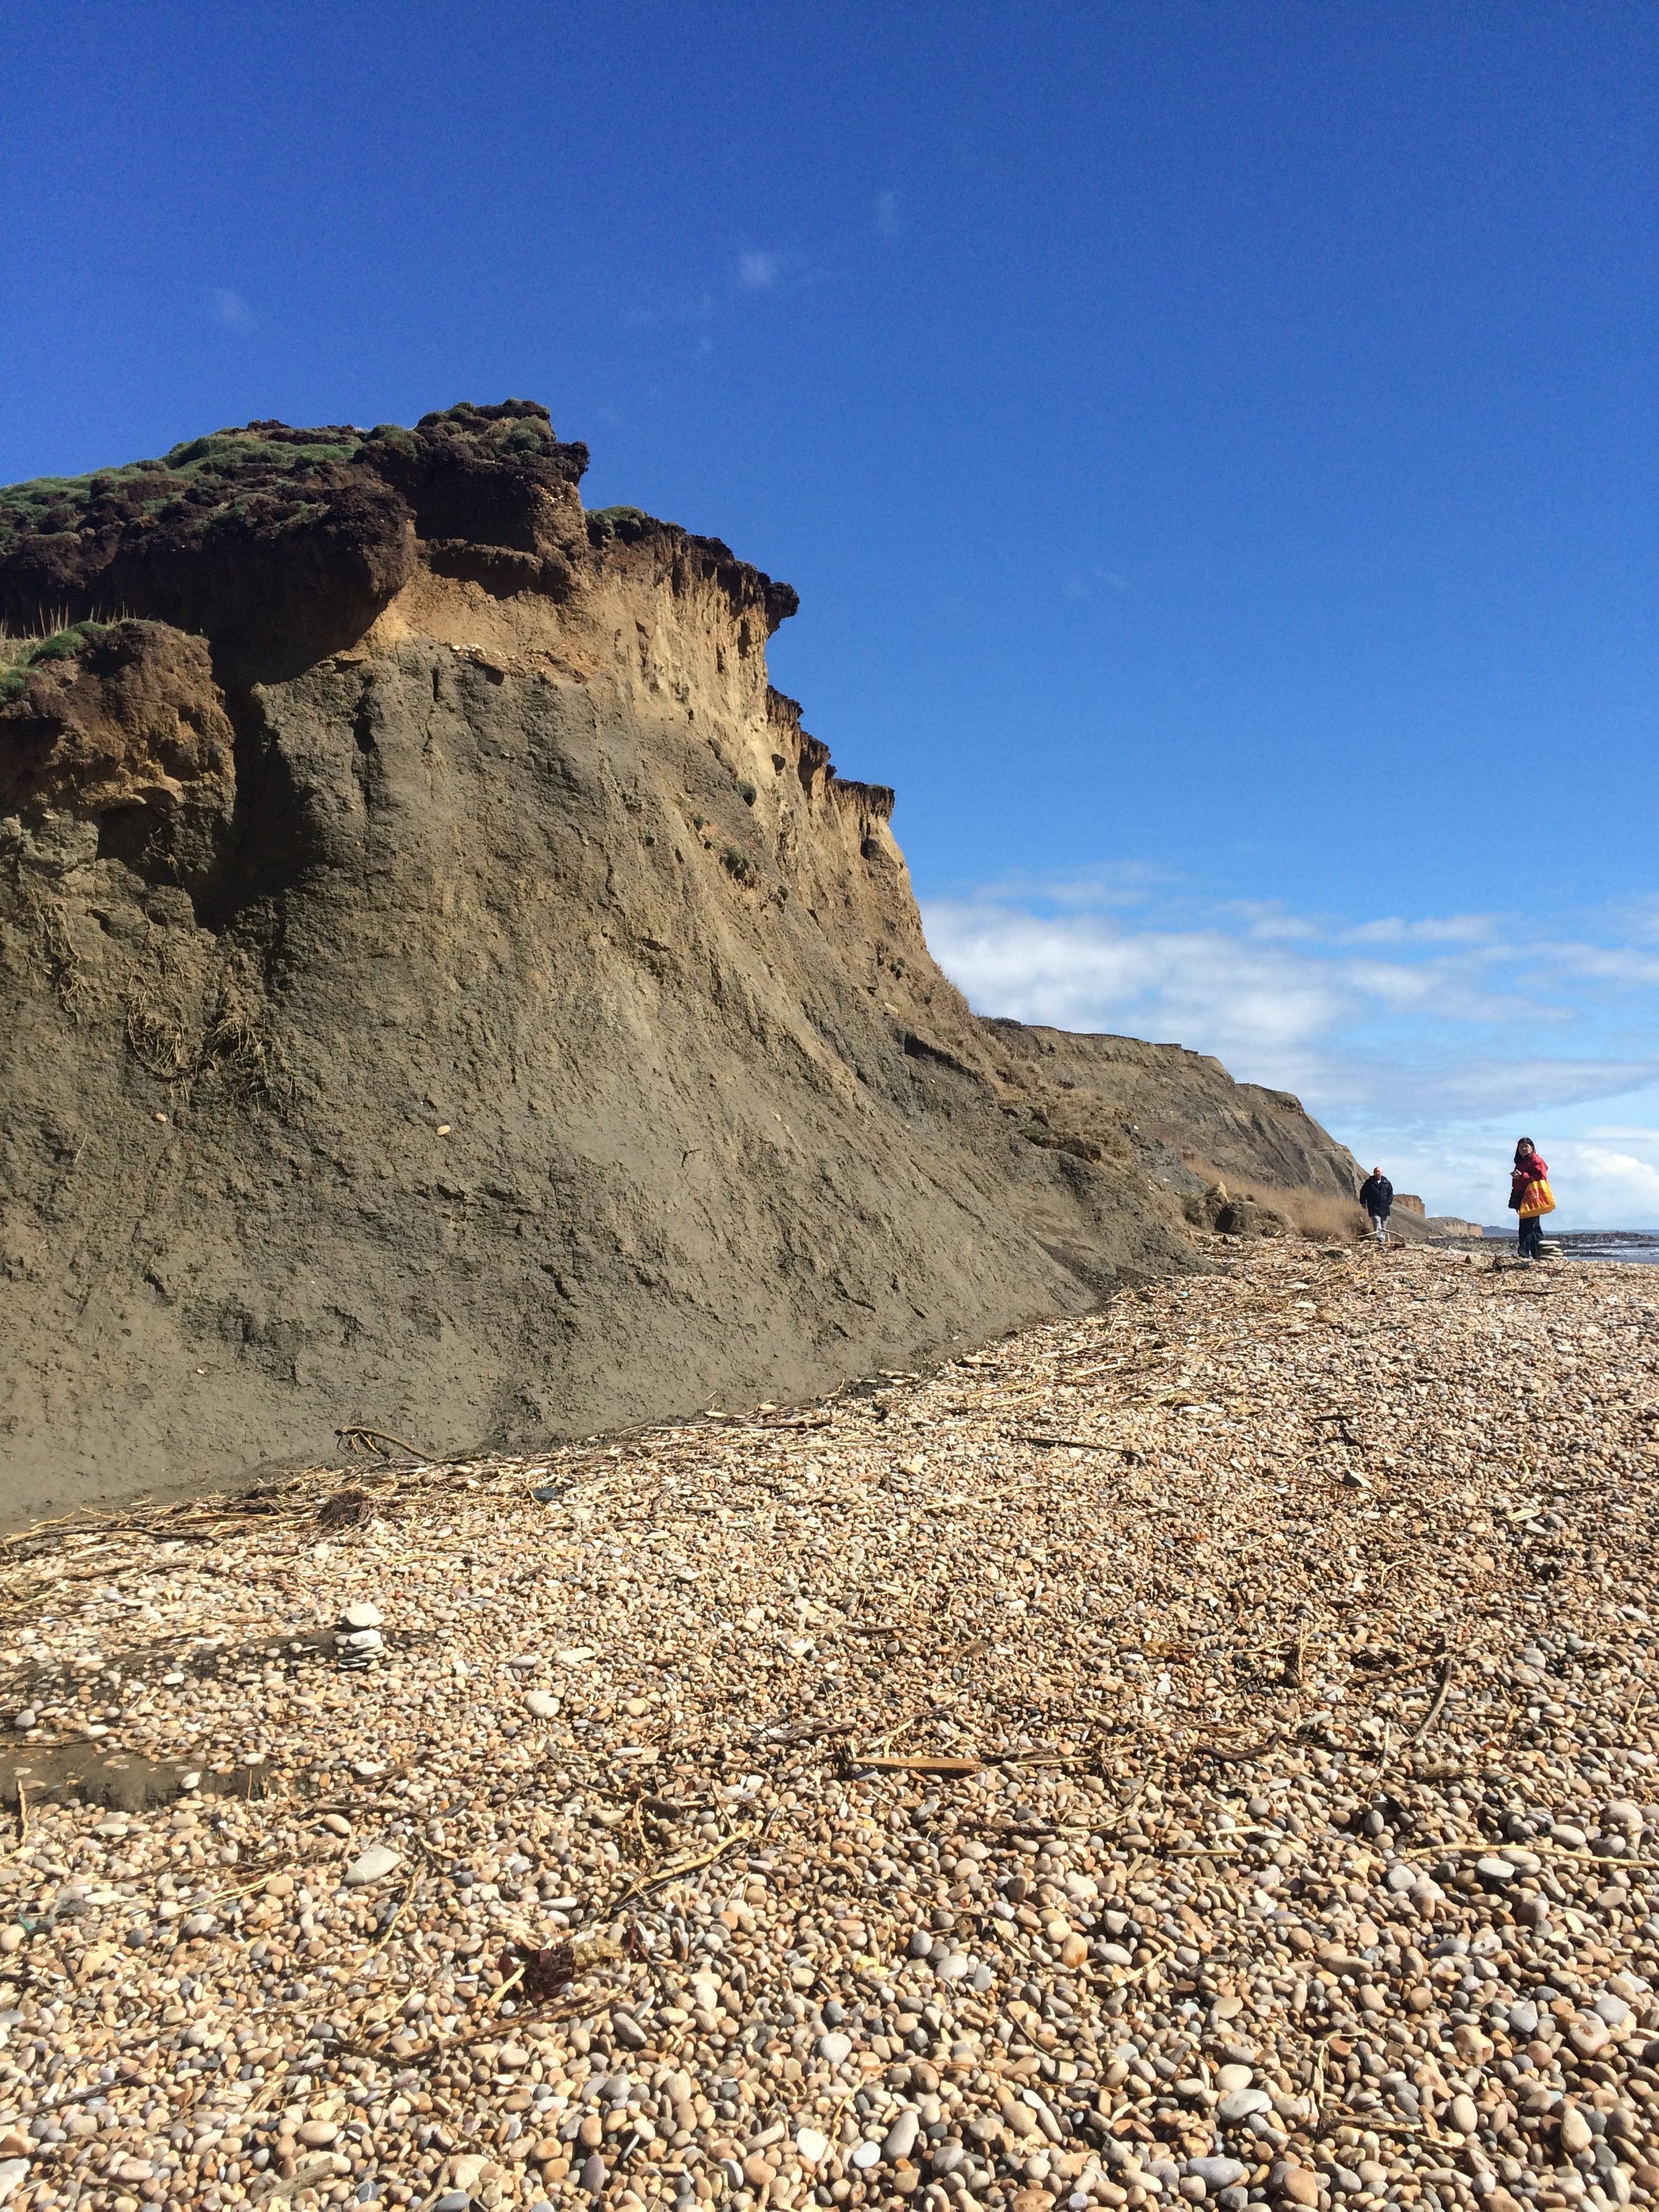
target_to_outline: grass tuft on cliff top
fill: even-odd
[[[21,696],[30,670],[76,656],[88,645],[116,626],[112,621],[88,618],[42,633],[21,635],[10,634],[0,624],[0,707]],[[134,618],[124,616],[118,618],[131,623]]]
[[[267,426],[255,424],[246,430],[222,430],[178,444],[161,459],[145,459],[72,477],[46,477],[0,489],[0,547],[23,535],[69,533],[185,503],[194,508],[228,504],[234,480],[249,475],[302,479],[319,465],[350,460],[364,441],[362,432],[343,428],[307,432],[299,440],[263,434]]]

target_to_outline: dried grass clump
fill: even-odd
[[[1342,1199],[1339,1194],[1304,1189],[1270,1190],[1264,1201],[1285,1214],[1302,1236],[1321,1241],[1363,1238],[1368,1232],[1368,1220],[1356,1200]]]
[[[1268,1217],[1276,1217],[1297,1235],[1316,1241],[1358,1241],[1368,1234],[1368,1222],[1356,1199],[1346,1199],[1339,1194],[1302,1187],[1282,1187],[1254,1180],[1248,1185],[1237,1182],[1202,1156],[1183,1152],[1182,1164],[1203,1180],[1210,1191],[1224,1191],[1231,1200],[1242,1201]]]

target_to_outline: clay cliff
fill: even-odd
[[[766,643],[796,597],[710,540],[627,509],[583,511],[584,447],[559,442],[542,407],[511,402],[364,433],[254,422],[128,467],[0,491],[0,1442],[9,1514],[338,1455],[336,1430],[361,1423],[437,1452],[578,1433],[727,1401],[788,1401],[1099,1298],[1116,1283],[1198,1263],[1193,1228],[1263,1226],[1216,1182],[1347,1198],[1354,1164],[1288,1096],[1232,1084],[1218,1063],[1178,1049],[977,1020],[928,956],[884,788],[844,781],[767,677]]]

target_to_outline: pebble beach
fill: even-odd
[[[431,1465],[365,1431],[349,1462],[241,1495],[64,1521],[6,1542],[0,1639],[0,2203],[101,2212],[368,2203],[451,2212],[477,2207],[1084,2212],[1091,2206],[1613,2208],[1659,2197],[1659,1844],[1653,1492],[1659,1466],[1659,1274],[1608,1264],[1522,1266],[1478,1254],[1213,1243],[1200,1274],[1125,1291],[1094,1316],[1029,1329],[931,1374],[879,1373],[813,1407],[740,1408],[519,1460]]]

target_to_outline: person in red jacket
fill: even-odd
[[[1518,1253],[1522,1260],[1537,1261],[1541,1259],[1542,1215],[1554,1208],[1554,1200],[1548,1183],[1548,1167],[1528,1137],[1519,1139],[1516,1149],[1509,1206],[1519,1214]]]

